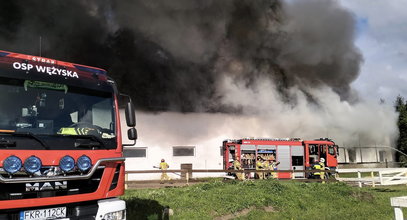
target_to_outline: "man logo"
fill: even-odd
[[[67,181],[63,181],[61,182],[50,182],[36,183],[30,184],[32,183],[26,183],[26,190],[27,192],[32,191],[47,191],[52,190],[67,189]]]

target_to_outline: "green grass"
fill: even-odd
[[[339,177],[346,178],[357,178],[358,176],[358,174],[356,173],[342,173],[338,175]],[[362,172],[361,175],[362,178],[367,177],[371,177],[371,172]],[[377,172],[373,172],[373,173],[375,177],[379,177],[379,173]]]
[[[162,211],[166,206],[174,210],[174,215],[169,219],[210,219],[247,209],[252,210],[243,216],[236,217],[238,219],[367,219],[394,219],[393,209],[390,205],[390,197],[407,195],[407,186],[372,188],[355,188],[342,183],[331,183],[327,184],[315,183],[304,183],[289,181],[266,180],[241,182],[236,181],[224,182],[216,180],[209,182],[186,187],[154,189],[127,190],[123,198],[127,203],[128,219],[163,219]],[[265,211],[263,207],[273,207],[274,211],[270,212]]]

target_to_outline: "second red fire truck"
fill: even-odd
[[[280,162],[276,170],[304,170],[311,169],[313,164],[324,158],[326,168],[335,172],[338,164],[337,155],[338,157],[338,146],[331,140],[327,138],[323,138],[314,140],[302,140],[297,138],[275,139],[262,139],[248,138],[246,139],[225,140],[223,143],[224,170],[230,168],[234,159],[239,158],[243,168],[246,170],[255,169],[258,159],[267,160],[274,160]],[[292,178],[291,172],[278,172],[278,178]],[[294,172],[295,178],[308,178],[309,174],[302,172]]]

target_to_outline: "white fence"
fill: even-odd
[[[407,184],[407,168],[357,168],[355,169],[338,169],[338,175],[337,180],[347,182],[352,182],[357,183],[361,188],[363,184],[364,185],[368,185],[374,187],[377,185],[396,185]],[[346,173],[357,173],[357,177],[355,178],[340,177],[341,175]],[[362,173],[366,173],[369,175],[362,175]]]

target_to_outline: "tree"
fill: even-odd
[[[401,151],[405,153],[407,153],[407,104],[403,96],[398,95],[396,99],[394,107],[395,107],[395,109],[399,114],[397,125],[398,125],[399,133],[399,137],[397,141],[397,145],[396,148]],[[396,153],[396,160],[400,162],[407,162],[407,158],[399,153]]]

